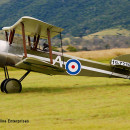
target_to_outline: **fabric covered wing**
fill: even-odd
[[[30,70],[36,72],[47,74],[52,75],[50,74],[54,75],[57,74],[61,74],[65,72],[65,69],[51,64],[47,62],[39,60],[40,59],[32,58],[25,58],[25,59],[19,62],[15,65],[18,69],[19,68],[26,70]]]
[[[46,39],[48,38],[47,33],[47,29],[51,30],[50,31],[51,37],[52,38],[57,35],[61,32],[63,31],[63,29],[59,27],[57,27],[55,26],[42,21],[34,18],[33,17],[25,16],[23,17],[22,17],[13,25],[9,27],[3,27],[2,30],[7,31],[9,31],[15,29],[15,33],[18,34],[22,35],[20,34],[22,34],[21,27],[21,22],[24,23],[25,28],[25,32],[26,36],[29,35],[29,36],[40,35],[40,38]]]

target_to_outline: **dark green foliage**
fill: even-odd
[[[87,47],[83,47],[79,50],[82,51],[90,51]]]
[[[105,47],[106,49],[110,49],[110,45],[108,44],[106,44]]]
[[[55,51],[59,52],[58,48],[53,46],[52,45],[52,50]]]
[[[74,36],[81,36],[92,33],[109,28],[119,26],[121,26],[125,28],[130,29],[130,17],[129,0],[48,0],[50,1],[44,0],[11,0],[8,3],[0,5],[0,27],[4,26],[8,26],[14,24],[20,17],[25,16],[32,16],[54,25],[61,27],[65,29],[64,34],[69,33]]]
[[[76,52],[77,50],[74,46],[68,45],[67,50],[71,52]]]

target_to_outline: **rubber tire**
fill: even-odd
[[[22,86],[20,81],[16,79],[9,79],[5,82],[4,87],[4,91],[7,93],[20,93],[22,89]]]
[[[2,81],[1,86],[1,92],[5,92],[4,87],[5,82],[9,79],[6,79]]]

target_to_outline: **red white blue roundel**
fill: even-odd
[[[69,59],[71,60],[68,60],[65,67],[67,71],[68,74],[73,75],[77,75],[81,70],[81,64],[78,60],[74,59]]]

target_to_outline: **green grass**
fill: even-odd
[[[22,82],[23,86],[22,93],[18,94],[10,94],[0,93],[0,119],[27,119],[31,122],[27,124],[5,123],[0,123],[0,129],[6,130],[7,129],[17,130],[19,129],[26,130],[30,129],[47,130],[87,130],[94,129],[113,130],[128,130],[130,127],[130,123],[129,125],[130,119],[129,117],[130,113],[130,106],[129,102],[130,92],[130,84],[129,80],[121,79],[97,78],[88,77],[66,76],[49,76],[41,74],[36,73],[32,73]],[[17,70],[15,71],[10,71],[10,76],[19,79],[26,71]],[[2,82],[4,75],[1,71],[0,76]]]

